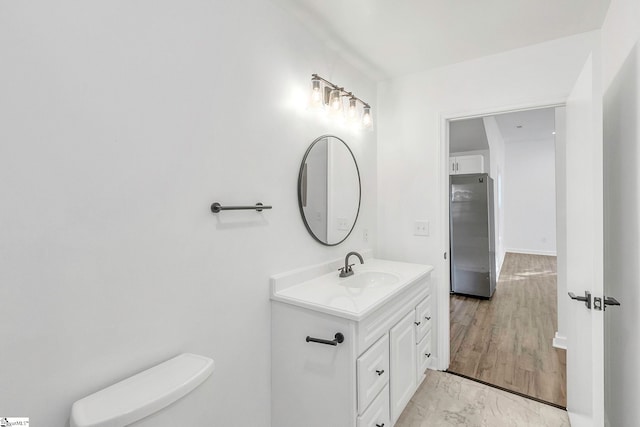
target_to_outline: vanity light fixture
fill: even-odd
[[[357,100],[355,97],[351,96],[349,99],[349,106],[347,112],[347,119],[351,122],[355,122],[357,119],[358,114],[357,107]]]
[[[312,78],[312,88],[311,97],[310,101],[311,107],[316,108],[314,109],[322,108],[324,104],[323,99],[324,97],[321,80],[317,77]]]
[[[368,106],[364,106],[363,111],[363,120],[362,120],[364,128],[370,128],[372,125],[372,119],[370,110],[370,106],[366,105]]]
[[[329,105],[330,113],[335,114],[341,114],[343,107],[343,102],[341,94],[342,94],[342,88],[335,87],[335,88],[331,90],[329,97]]]
[[[321,77],[316,74],[312,74],[311,85],[311,95],[310,104],[313,109],[327,109],[331,116],[341,118],[345,118],[352,123],[356,123],[359,121],[364,128],[371,128],[373,123],[370,105],[350,92],[339,86]],[[348,101],[348,108],[344,107],[345,101],[345,97]]]

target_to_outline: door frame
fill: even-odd
[[[547,108],[562,107],[566,105],[566,98],[560,99],[552,99],[533,101],[499,107],[486,107],[473,110],[446,112],[440,113],[440,162],[439,185],[441,208],[439,223],[438,227],[440,231],[441,245],[443,256],[440,260],[440,271],[436,294],[437,298],[436,305],[438,311],[437,334],[437,359],[434,364],[437,370],[444,371],[449,368],[451,358],[450,349],[450,264],[449,213],[449,122],[454,121],[515,112]],[[447,254],[446,259],[443,254]]]

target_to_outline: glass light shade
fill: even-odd
[[[365,106],[363,109],[362,123],[365,128],[369,128],[372,127],[373,122],[370,109],[371,110],[370,106]]]
[[[329,100],[329,109],[332,114],[337,114],[342,112],[342,102],[341,91],[335,87],[330,93]]]
[[[358,113],[357,110],[357,100],[354,98],[350,98],[349,101],[349,106],[347,112],[347,119],[352,122],[357,120]]]
[[[323,92],[321,83],[320,79],[314,78],[312,80],[312,86],[310,102],[310,106],[315,109],[319,109],[323,107]]]

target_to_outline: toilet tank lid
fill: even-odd
[[[71,427],[118,427],[128,425],[162,409],[189,393],[204,381],[212,372],[214,368],[214,361],[209,358],[194,354],[184,353],[75,402],[72,407],[70,423]]]

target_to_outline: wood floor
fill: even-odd
[[[566,406],[566,351],[552,347],[552,340],[557,329],[556,276],[556,257],[507,253],[493,298],[488,300],[452,295],[450,308],[451,362],[449,370],[476,379],[562,406]]]

